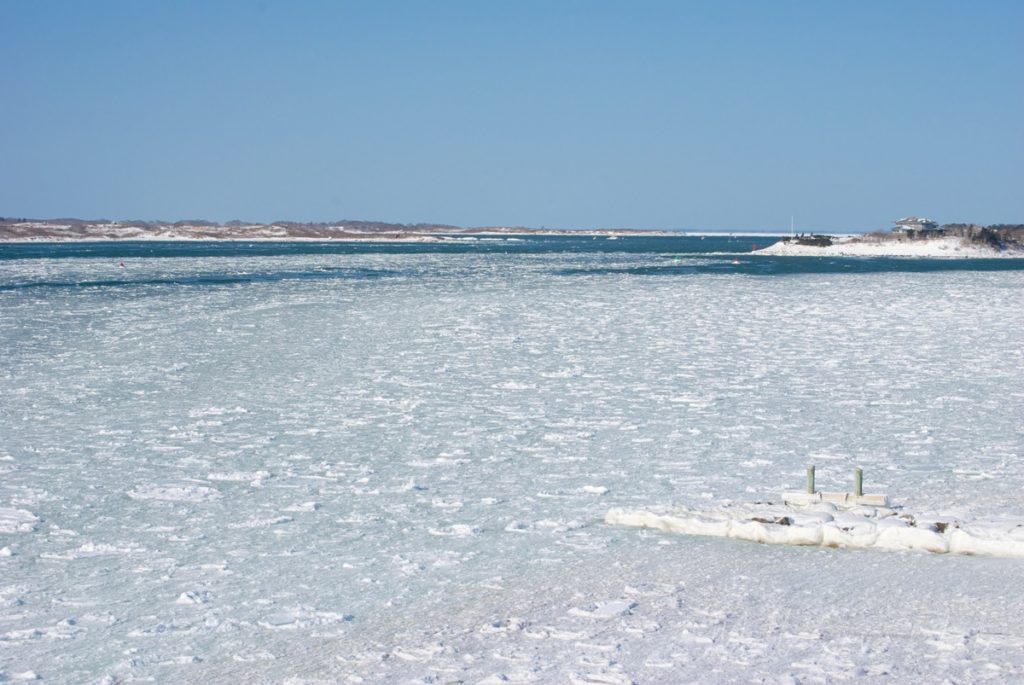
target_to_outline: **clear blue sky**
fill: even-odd
[[[799,230],[876,230],[909,213],[943,221],[1024,222],[1024,2],[715,2],[485,1],[463,2],[67,2],[0,0],[0,215],[39,217],[324,221],[345,218],[483,225],[721,229],[786,228],[793,213]]]

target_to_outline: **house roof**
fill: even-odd
[[[937,223],[931,219],[913,216],[899,219],[894,222],[897,225],[937,225]]]

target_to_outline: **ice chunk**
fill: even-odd
[[[209,601],[209,593],[204,591],[187,591],[181,593],[175,601],[176,604],[187,605],[204,604]]]
[[[31,532],[39,521],[39,518],[31,512],[23,509],[5,508],[0,508],[0,533],[8,533]]]
[[[139,500],[151,500],[177,502],[209,502],[220,498],[222,493],[211,487],[187,485],[189,486],[146,486],[133,490],[128,491],[127,495],[132,499]]]
[[[608,619],[628,613],[637,606],[637,603],[630,600],[613,600],[570,609],[569,613],[574,616],[598,619]]]
[[[306,502],[298,504],[292,505],[284,508],[284,511],[289,512],[303,513],[314,512],[318,511],[321,507],[320,502]]]

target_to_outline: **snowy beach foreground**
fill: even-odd
[[[1024,250],[1019,249],[999,250],[986,245],[971,242],[960,237],[948,236],[931,238],[874,240],[860,236],[839,236],[831,245],[821,246],[800,244],[795,241],[782,240],[755,252],[760,255],[789,256],[909,257],[940,259],[947,258],[1024,258]]]
[[[1008,262],[936,271],[862,271],[805,260],[750,257],[750,264],[691,254],[696,238],[641,252],[587,252],[633,239],[574,243],[572,252],[504,253],[489,243],[447,254],[412,245],[345,253],[251,254],[131,258],[112,252],[60,259],[60,251],[0,262],[0,660],[1,680],[41,677],[43,683],[448,683],[1021,682],[1024,673],[1024,559],[903,549],[778,545],[605,523],[609,511],[696,517],[766,514],[747,508],[803,486],[805,466],[815,462],[821,489],[843,490],[854,466],[864,467],[868,492],[883,490],[925,529],[950,520],[1020,538],[1011,522],[1024,521],[1024,273]],[[825,511],[840,532],[878,534],[878,515],[857,522]],[[809,263],[828,272],[785,272]]]

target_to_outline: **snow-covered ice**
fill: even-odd
[[[124,270],[105,258],[0,260],[0,284],[48,284],[0,291],[0,670],[8,680],[37,676],[44,682],[836,682],[1011,682],[1024,680],[1024,560],[992,552],[1020,539],[1011,524],[1024,520],[1024,270],[751,275],[699,269],[702,257],[684,257],[672,275],[643,275],[666,262],[653,254],[364,253],[353,254],[135,259]],[[840,546],[767,544],[604,523],[609,510],[686,518],[715,529],[802,485],[807,464],[816,462],[821,489],[846,490],[853,466],[864,467],[868,491],[884,489],[902,508],[878,519],[863,512],[805,511],[795,527],[753,522],[748,537],[778,528],[832,531]],[[909,512],[922,530],[953,545],[958,530],[972,535],[975,554],[936,554],[877,543],[882,522]],[[242,283],[217,277],[238,272],[288,276]],[[312,271],[332,278],[292,278]]]

